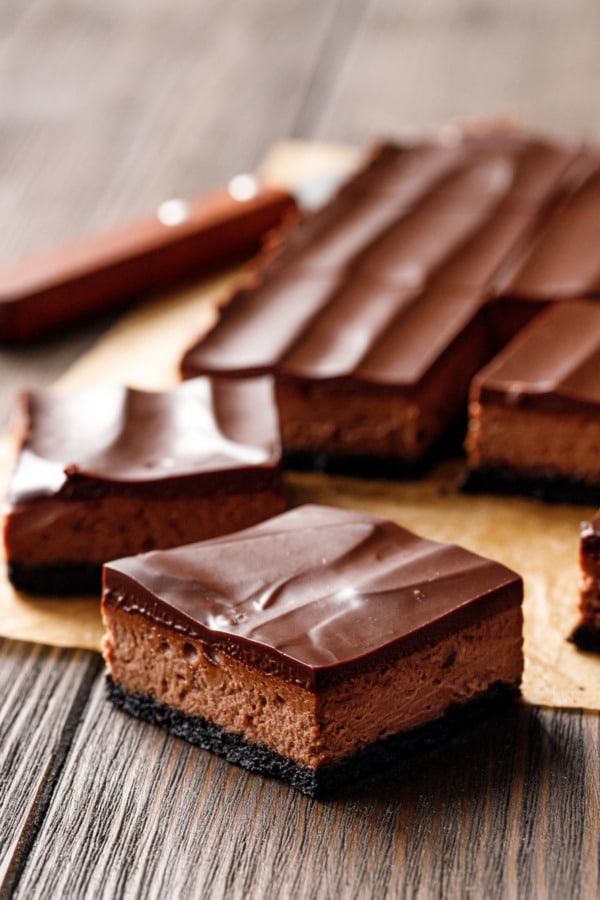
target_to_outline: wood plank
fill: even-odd
[[[338,76],[351,52],[356,37],[360,32],[370,4],[365,0],[339,0],[336,9],[332,11],[328,27],[324,33],[319,55],[301,104],[289,133],[291,137],[302,138],[311,133],[311,129],[324,101],[331,104],[333,91],[338,81]]]
[[[523,707],[511,714],[497,716],[448,745],[415,756],[375,781],[350,788],[342,799],[325,804],[312,801],[274,781],[251,775],[115,710],[104,700],[102,683],[96,683],[87,715],[77,735],[19,885],[17,896],[139,896],[270,897],[531,896],[546,886],[553,896],[594,897],[598,858],[592,847],[598,833],[598,716],[594,714],[553,714]],[[69,846],[69,866],[48,866]]]
[[[3,811],[0,820],[0,896],[8,896],[16,883],[49,803],[51,795],[66,759],[70,744],[84,710],[93,681],[101,664],[98,655],[83,651],[63,651],[38,645],[0,641],[0,682],[3,686],[0,699],[0,807]]]
[[[508,0],[502,3],[474,3],[463,0],[424,0],[418,3],[398,3],[394,0],[373,0],[350,52],[338,68],[336,81],[320,97],[317,89],[311,116],[304,119],[306,137],[362,142],[376,135],[391,135],[408,126],[422,128],[463,117],[517,116],[526,123],[567,132],[600,133],[600,110],[597,100],[600,66],[597,41],[600,25],[600,6],[593,0]]]

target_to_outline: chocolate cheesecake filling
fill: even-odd
[[[522,624],[519,607],[492,615],[479,623],[402,656],[358,673],[317,693],[303,686],[245,664],[204,643],[158,626],[151,626],[146,618],[114,609],[104,613],[108,632],[102,648],[114,683],[124,686],[129,694],[152,697],[158,704],[176,708],[188,716],[201,717],[252,743],[259,744],[296,763],[314,769],[354,756],[370,745],[404,731],[412,730],[442,716],[449,709],[485,694],[496,683],[518,686],[522,667],[520,642],[514,639]],[[490,659],[489,646],[495,647],[494,659]]]

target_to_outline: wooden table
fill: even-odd
[[[540,126],[600,133],[600,8],[594,0],[422,0],[313,0],[206,0],[180,5],[161,0],[114,0],[76,5],[68,0],[0,0],[0,257],[5,259],[152,209],[167,196],[189,196],[253,166],[277,136],[319,137],[357,142],[410,125],[425,126],[457,115],[516,114]],[[340,801],[319,805],[282,785],[246,774],[153,728],[116,713],[104,700],[101,661],[92,653],[0,641],[0,802],[0,895],[24,897],[518,897],[596,897],[599,889],[599,715],[522,707],[451,744],[409,760],[380,781],[356,787]],[[41,347],[0,353],[0,417],[5,424],[16,387],[49,383],[111,324],[105,320]]]

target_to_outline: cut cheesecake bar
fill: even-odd
[[[583,523],[581,531],[580,554],[581,577],[580,598],[580,620],[571,637],[572,641],[582,650],[593,650],[600,653],[600,510],[590,521]]]
[[[501,330],[511,332],[515,322],[499,318],[498,284],[518,291],[516,263],[537,238],[545,217],[571,183],[570,174],[581,153],[579,147],[519,134],[494,134],[450,143],[431,141],[408,146],[379,146],[363,169],[324,208],[272,241],[249,282],[233,295],[213,330],[185,354],[181,366],[183,377],[221,374],[241,378],[268,373],[275,376],[284,454],[289,461],[376,474],[417,470],[436,446],[443,445],[453,423],[464,418],[470,379],[497,349]],[[519,323],[541,307],[538,301],[518,308]]]
[[[553,307],[540,315],[510,343],[474,379],[471,392],[467,444],[469,473],[463,487],[469,491],[492,490],[536,496],[544,499],[591,504],[600,502],[600,303],[573,300]]]
[[[17,420],[18,459],[9,486],[4,532],[9,577],[15,587],[37,594],[74,594],[100,591],[102,563],[111,558],[211,537],[251,525],[285,509],[280,469],[280,443],[271,379],[265,378],[242,383],[197,379],[158,394],[121,387],[103,387],[63,396],[40,392],[21,395]]]
[[[250,770],[281,777],[306,794],[317,795],[384,760],[395,759],[400,750],[452,718],[452,713],[492,699],[516,695],[522,672],[522,578],[501,565],[454,546],[423,539],[386,520],[358,512],[307,505],[240,532],[201,543],[114,561],[105,566],[102,607],[106,631],[103,648],[108,670],[108,694],[115,704],[136,716],[168,727],[172,732]]]
[[[288,465],[354,471],[369,474],[411,474],[419,472],[431,451],[463,411],[471,377],[488,357],[481,291],[475,288],[464,289],[434,286],[424,291],[368,287],[358,277],[299,339],[284,361],[276,365],[276,398],[285,457]],[[281,335],[276,322],[269,323],[261,310],[250,311],[259,320],[251,325],[244,306],[228,308],[220,328],[195,358],[201,368],[199,356],[225,355],[234,366],[243,359],[250,347],[257,349],[256,327],[277,340]],[[377,351],[369,352],[369,344],[377,343]]]

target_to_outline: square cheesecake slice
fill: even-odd
[[[8,490],[9,504],[3,524],[9,578],[15,587],[36,594],[100,593],[102,564],[111,558],[217,536],[256,523],[285,509],[280,469],[280,441],[271,379],[265,378],[239,383],[199,378],[164,392],[151,393],[118,386],[100,387],[68,395],[34,392],[21,394],[16,424],[18,455]]]
[[[315,796],[398,755],[453,720],[453,714],[517,695],[522,672],[522,579],[503,566],[455,546],[423,539],[387,520],[363,513],[320,506],[304,506],[232,535],[165,551],[156,551],[108,563],[104,568],[103,615],[106,628],[103,650],[108,670],[108,693],[114,704],[135,716],[167,727],[174,733],[247,769],[284,779],[302,792]]]
[[[596,301],[573,300],[555,306],[539,315],[472,380],[467,445],[469,471],[463,487],[468,491],[493,491],[523,494],[549,500],[593,505],[600,502],[600,303]]]
[[[570,638],[580,649],[600,652],[600,510],[590,521],[582,524],[580,546],[581,583],[580,588],[580,620]]]

